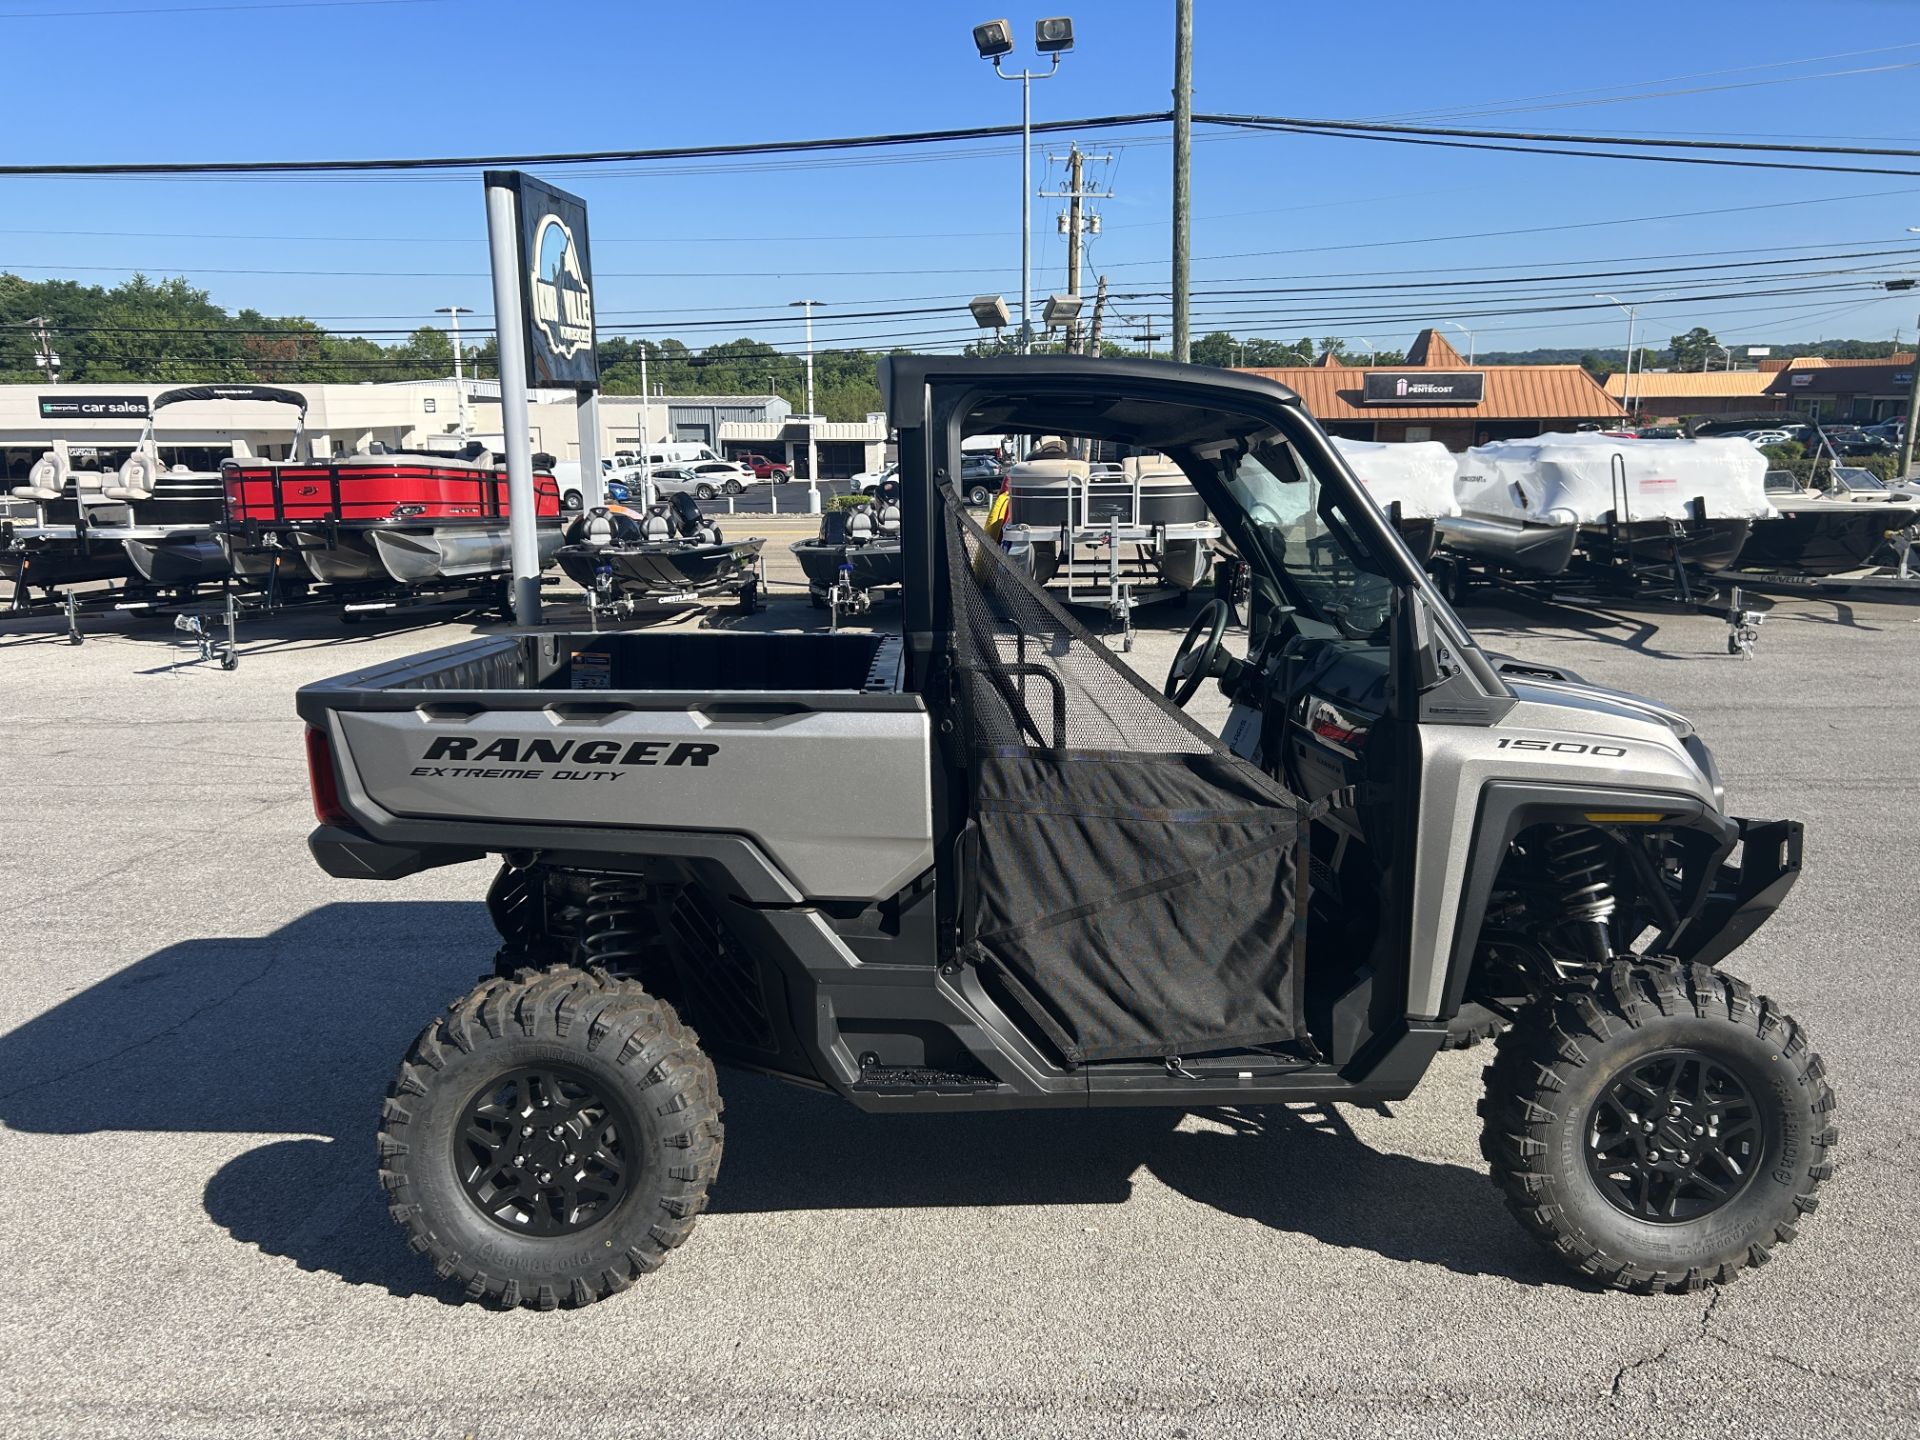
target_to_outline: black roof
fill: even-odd
[[[935,379],[975,384],[984,392],[967,419],[967,433],[1070,433],[1164,450],[1192,439],[1216,439],[1223,433],[1222,411],[1231,414],[1243,397],[1249,412],[1271,411],[1275,403],[1298,406],[1301,400],[1292,389],[1264,377],[1212,367],[1166,361],[1046,355],[978,358],[903,354],[881,359],[877,378],[892,424],[898,428],[923,426],[926,383]]]

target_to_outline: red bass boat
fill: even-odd
[[[457,452],[419,451],[357,453],[328,461],[233,461],[225,467],[227,517],[222,536],[237,574],[263,580],[283,558],[293,553],[318,582],[357,589],[425,588],[507,574],[511,569],[507,470],[481,444],[449,438],[462,446]],[[541,560],[544,565],[560,545],[560,496],[553,476],[543,469],[534,474],[535,498]]]

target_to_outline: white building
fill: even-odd
[[[78,400],[89,411],[106,412],[114,399],[150,399],[173,384],[0,384],[0,492],[22,481],[37,457],[62,441],[76,469],[116,469],[140,436],[144,418],[103,413],[46,419],[48,409],[70,412]],[[275,387],[300,392],[308,401],[306,428],[316,457],[344,455],[378,443],[389,449],[418,448],[428,437],[460,429],[461,393],[449,379],[381,384],[300,384]],[[807,427],[782,398],[763,396],[656,396],[646,406],[646,432],[652,440],[695,440],[729,455],[754,451],[786,462],[804,476]],[[249,454],[285,459],[292,444],[295,413],[287,405],[198,400],[169,405],[158,417],[155,439],[165,461],[212,469],[240,440]],[[848,475],[882,464],[887,438],[884,416],[872,415],[860,423],[816,422],[815,435],[823,478]],[[530,395],[529,420],[533,449],[567,461],[579,457],[576,400],[571,392],[544,390]],[[600,400],[601,455],[637,449],[642,417],[641,397],[608,395]],[[498,444],[502,428],[497,381],[466,380],[467,432]]]

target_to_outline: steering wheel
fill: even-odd
[[[1177,649],[1162,692],[1176,704],[1183,706],[1193,697],[1204,680],[1226,674],[1232,658],[1224,654],[1222,646],[1231,611],[1225,599],[1216,598],[1203,607]]]

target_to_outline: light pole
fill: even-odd
[[[995,20],[973,27],[973,38],[980,57],[990,60],[999,78],[1022,83],[1021,261],[1022,275],[1020,346],[1022,354],[1030,352],[1033,333],[1030,314],[1031,288],[1031,81],[1049,78],[1058,70],[1061,55],[1073,48],[1073,23],[1066,16],[1038,20],[1035,25],[1036,50],[1051,57],[1050,69],[1042,72],[1023,68],[1017,75],[1002,70],[1001,59],[1014,51],[1011,30],[1006,20]]]
[[[1630,416],[1632,412],[1632,388],[1634,360],[1635,327],[1637,318],[1637,305],[1630,305],[1611,294],[1595,293],[1593,298],[1609,302],[1622,309],[1628,317],[1627,355],[1623,381],[1623,408]]]
[[[1358,341],[1368,349],[1370,358],[1370,364],[1378,364],[1378,348],[1365,336],[1354,336]]]
[[[462,352],[459,323],[459,315],[475,313],[469,308],[456,305],[436,308],[436,313],[449,314],[453,355],[454,375],[456,386],[458,434],[464,437],[468,430],[467,400],[464,386]]]
[[[1731,351],[1730,347],[1714,342],[1709,342],[1706,349],[1709,353],[1703,356],[1702,372],[1704,372],[1710,367],[1710,351],[1717,350],[1723,353],[1724,370],[1731,371]]]
[[[1475,343],[1474,332],[1458,322],[1442,321],[1442,325],[1458,329],[1468,337],[1469,346],[1467,361],[1470,365],[1474,362],[1475,350]]]
[[[806,299],[790,303],[789,308],[802,308],[805,316],[805,389],[808,478],[808,499],[809,513],[820,513],[820,498],[818,488],[817,449],[815,437],[814,389],[814,368],[812,308],[821,301]]]

